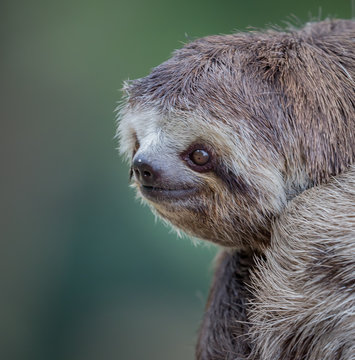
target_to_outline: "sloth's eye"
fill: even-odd
[[[189,156],[190,158],[193,163],[199,166],[203,166],[207,164],[208,163],[210,159],[210,155],[209,154],[206,150],[202,149],[195,149]]]
[[[186,163],[191,169],[197,172],[205,172],[213,170],[215,163],[213,156],[213,151],[209,145],[196,143],[188,147],[180,156]]]

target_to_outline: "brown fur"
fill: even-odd
[[[230,250],[221,253],[218,258],[216,271],[214,277],[213,286],[208,299],[206,309],[200,331],[196,353],[197,359],[213,359],[217,360],[240,359],[245,359],[245,356],[250,353],[249,340],[247,336],[249,329],[249,325],[247,317],[247,304],[251,294],[248,286],[250,283],[250,267],[254,267],[254,261],[253,256],[249,253],[232,251]]]
[[[355,159],[355,117],[354,94],[355,62],[355,22],[342,20],[327,21],[308,24],[301,30],[256,32],[223,36],[213,36],[197,40],[176,51],[171,59],[156,68],[146,77],[126,84],[127,101],[122,109],[119,130],[122,151],[130,159],[132,155],[146,159],[159,171],[159,186],[171,189],[192,188],[197,191],[187,199],[147,201],[154,212],[188,234],[228,247],[219,264],[200,334],[197,355],[198,360],[237,359],[350,359],[354,336],[353,329],[345,318],[347,314],[354,314],[352,284],[348,282],[341,283],[341,273],[351,280],[349,262],[342,263],[342,245],[334,246],[344,240],[339,234],[347,224],[340,223],[332,236],[332,246],[328,240],[321,252],[317,247],[326,234],[319,229],[318,243],[310,234],[317,221],[326,224],[332,210],[327,191],[334,192],[334,185],[321,185],[348,169]],[[204,173],[194,172],[181,157],[191,145],[203,143],[211,150],[211,170]],[[281,231],[283,221],[290,226],[300,220],[307,216],[306,229],[300,239],[303,255],[296,251],[284,252],[296,243],[297,227],[290,236]],[[279,271],[289,262],[296,274],[308,268],[296,282],[295,297],[287,297],[292,278]],[[354,185],[350,180],[353,172],[340,180],[345,183],[338,188],[340,202],[334,202],[335,210],[343,211],[342,191]],[[298,201],[313,210],[310,214],[289,210]],[[321,274],[323,268],[338,287],[336,292],[330,296],[331,286]],[[346,313],[340,311],[334,300],[346,297]],[[142,197],[140,183],[133,177],[134,185]],[[312,293],[321,295],[320,306],[315,302]],[[346,249],[354,239],[351,235],[343,245]],[[253,287],[249,291],[250,275],[254,270]],[[334,312],[334,323],[329,322],[325,317]],[[298,299],[302,299],[309,312],[299,306]],[[319,218],[318,203],[326,216]],[[253,301],[253,306],[249,317],[248,301]],[[282,305],[287,309],[278,313],[275,309]],[[329,250],[328,256],[328,262],[323,263],[325,253]],[[319,185],[312,193],[304,190]],[[340,327],[344,333],[338,343]],[[314,266],[310,268],[309,260],[314,259]],[[255,265],[253,255],[259,258]],[[281,296],[277,302],[277,290]]]
[[[275,360],[291,360],[295,359],[320,360],[353,359],[355,355],[355,242],[355,167],[350,171],[334,179],[328,184],[308,190],[293,200],[273,225],[271,247],[265,252],[265,261],[260,261],[253,277],[253,305],[250,313],[251,337],[254,345],[251,359]]]

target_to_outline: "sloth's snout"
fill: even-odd
[[[148,186],[154,186],[156,185],[156,181],[159,177],[159,170],[157,169],[151,164],[148,161],[141,157],[136,157],[133,162],[132,168],[136,179],[141,185]]]
[[[137,153],[133,159],[131,169],[139,189],[139,193],[149,200],[156,203],[173,202],[177,200],[181,200],[186,199],[194,195],[198,190],[196,184],[183,174],[183,166],[173,159],[165,156],[163,162],[159,153],[149,154]]]

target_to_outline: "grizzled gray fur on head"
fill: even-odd
[[[172,58],[155,68],[147,77],[126,83],[125,89],[127,96],[126,104],[122,110],[119,131],[122,152],[131,160],[133,153],[152,160],[162,172],[162,180],[171,188],[198,188],[196,196],[172,202],[148,200],[154,211],[178,228],[191,235],[228,246],[257,248],[268,243],[272,218],[279,213],[289,200],[307,188],[328,181],[331,176],[339,174],[354,162],[355,150],[354,81],[355,75],[354,22],[339,20],[308,24],[302,30],[254,32],[222,36],[211,36],[191,42],[175,52]],[[196,144],[201,144],[209,148],[214,160],[209,171],[199,172],[186,166],[180,155]]]

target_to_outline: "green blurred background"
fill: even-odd
[[[0,358],[6,360],[99,360],[164,360],[193,359],[194,344],[212,273],[210,265],[216,251],[215,247],[195,246],[187,239],[178,239],[170,230],[155,222],[152,214],[135,200],[133,191],[128,188],[128,169],[116,152],[114,109],[121,95],[119,89],[124,79],[141,77],[149,73],[150,69],[168,58],[171,52],[189,39],[208,35],[244,30],[249,26],[264,27],[270,24],[284,25],[285,21],[304,22],[312,16],[324,18],[329,15],[351,18],[351,1],[321,1],[303,0],[293,1],[259,0],[241,1],[189,0],[173,1],[154,0],[84,1],[12,1],[6,0],[0,4],[2,53],[1,58],[1,145],[2,171],[0,278]]]

